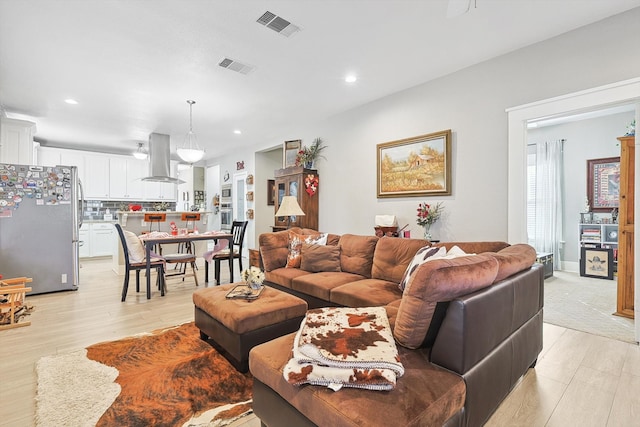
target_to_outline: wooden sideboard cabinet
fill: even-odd
[[[290,227],[297,226],[303,228],[318,230],[319,198],[319,176],[317,170],[300,167],[288,167],[290,168],[279,169],[274,171],[276,197],[274,214],[278,211],[281,201],[284,196],[293,196],[297,198],[298,203],[305,215],[291,218]],[[274,231],[286,229],[288,221],[288,217],[275,217]]]

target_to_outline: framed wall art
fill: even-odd
[[[451,129],[439,132],[383,143],[377,145],[377,198],[442,195],[451,195]]]
[[[290,141],[285,141],[283,145],[283,168],[292,167],[296,165],[296,157],[302,146],[301,140],[292,140]]]
[[[614,208],[619,208],[620,168],[620,157],[605,158],[587,160],[587,196],[590,208],[594,212],[609,212]]]
[[[613,280],[614,274],[613,249],[609,248],[593,248],[581,247],[580,272],[581,276],[605,279]]]

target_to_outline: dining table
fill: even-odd
[[[233,234],[221,232],[205,232],[203,233],[191,233],[179,235],[172,235],[168,233],[161,233],[158,235],[151,233],[140,236],[145,246],[146,258],[146,279],[147,299],[151,298],[151,259],[152,249],[155,245],[176,244],[199,241],[224,239],[228,241],[228,248],[233,248]],[[234,282],[233,273],[233,257],[229,257],[230,281]]]

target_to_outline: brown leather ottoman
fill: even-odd
[[[203,340],[211,339],[215,347],[241,372],[248,372],[248,353],[254,346],[298,330],[302,320],[307,310],[307,303],[303,300],[287,293],[266,286],[260,296],[256,300],[232,299],[225,299],[226,294],[239,283],[235,283],[196,290],[193,294],[193,300],[195,308],[195,324],[200,330],[200,335]]]

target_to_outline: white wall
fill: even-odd
[[[564,244],[562,261],[577,264],[579,259],[579,241],[578,222],[585,203],[587,180],[587,160],[601,158],[620,156],[620,148],[616,138],[625,134],[627,125],[634,119],[635,112],[631,111],[625,113],[534,129],[528,130],[528,139],[530,144],[561,139],[566,139],[564,146],[564,179],[565,211],[563,224],[564,230]],[[597,215],[610,217],[609,213]]]
[[[413,236],[420,235],[419,227],[415,223],[415,213],[419,201],[444,201],[445,211],[442,219],[431,228],[434,236],[443,240],[507,240],[508,170],[508,130],[506,108],[640,76],[640,55],[629,54],[637,51],[637,42],[640,38],[640,7],[631,11],[483,63],[312,124],[299,125],[292,123],[291,129],[256,144],[254,152],[278,145],[286,140],[301,139],[307,145],[316,137],[322,137],[327,147],[324,159],[317,165],[320,177],[320,229],[338,233],[372,234],[375,214],[396,214],[400,225],[409,224]],[[438,131],[452,129],[453,137],[452,156],[453,194],[447,197],[376,199],[376,144]],[[367,90],[363,85],[351,90]],[[216,160],[228,164],[232,159]]]

